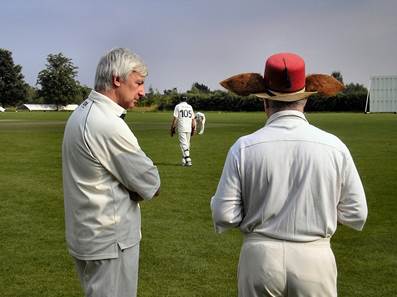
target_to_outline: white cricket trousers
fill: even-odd
[[[188,158],[190,158],[190,140],[191,136],[190,132],[179,132],[178,135],[179,143],[181,150],[183,158],[187,161]]]
[[[124,249],[122,252],[119,248],[119,257],[114,259],[94,260],[80,260],[75,258],[75,264],[80,280],[81,285],[84,291],[86,297],[137,297],[139,254],[139,243],[132,247]]]
[[[241,250],[238,269],[238,297],[245,297],[283,296],[294,297],[333,297],[337,296],[337,288],[336,284],[337,276],[337,270],[334,255],[331,249],[329,239],[321,239],[313,242],[301,243],[287,241],[277,240],[255,234],[250,234],[245,237]]]

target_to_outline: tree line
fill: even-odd
[[[58,106],[70,104],[79,104],[87,97],[91,89],[82,84],[76,79],[78,72],[78,67],[73,64],[72,60],[61,53],[47,55],[46,67],[38,73],[36,85],[31,86],[25,82],[22,72],[22,66],[14,64],[11,51],[4,49],[0,49],[0,106],[7,107],[12,106],[16,107],[24,103],[54,104]],[[263,101],[255,96],[240,96],[220,90],[211,91],[206,85],[194,82],[189,90],[185,92],[180,92],[175,88],[165,90],[161,92],[150,87],[144,98],[139,102],[140,106],[149,107],[160,110],[169,110],[182,100],[188,101],[196,110],[235,111],[263,111]],[[364,111],[367,93],[367,89],[362,84],[349,83],[342,93],[330,98],[325,98],[318,95],[311,96],[306,107],[306,111]],[[343,78],[341,72],[334,72],[330,74],[343,83]]]
[[[141,100],[139,104],[146,107],[155,106],[159,110],[172,110],[176,104],[184,100],[193,106],[195,110],[208,111],[263,111],[263,100],[253,95],[249,96],[240,96],[232,93],[219,90],[212,91],[206,86],[197,82],[192,85],[191,89],[184,93],[179,93],[176,88],[164,91],[162,95],[158,90],[149,89],[145,97]],[[345,85],[345,90],[336,96],[326,97],[316,94],[309,97],[308,101],[305,107],[305,111],[341,111],[364,112],[367,95],[367,90],[363,85],[355,83],[350,83]],[[334,72],[330,74],[343,83],[343,78],[340,72]]]
[[[11,51],[4,49],[0,49],[0,106],[7,107],[12,106],[16,107],[23,103],[54,104],[58,106],[70,104],[78,104],[87,96],[90,91],[89,87],[80,84],[76,78],[78,67],[75,66],[70,58],[65,57],[62,53],[54,54],[49,54],[47,58],[46,68],[39,72],[37,78],[36,86],[31,86],[24,81],[24,77],[22,73],[22,66],[14,64]]]

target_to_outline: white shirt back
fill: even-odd
[[[194,114],[192,106],[185,102],[182,102],[175,106],[174,111],[174,117],[177,118],[177,126],[178,132],[189,132],[190,134],[192,127],[192,119],[193,121],[195,115]]]
[[[240,138],[229,151],[218,187],[211,203],[216,230],[220,232],[238,226],[243,233],[255,233],[278,239],[305,242],[333,236],[338,222],[361,231],[367,216],[367,208],[365,195],[361,181],[349,151],[345,145],[336,137],[309,124],[302,113],[295,111],[283,111],[274,114],[269,118],[265,127],[252,134]]]

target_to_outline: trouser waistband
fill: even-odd
[[[297,244],[318,245],[329,245],[330,243],[330,238],[321,238],[311,241],[304,241],[306,242],[298,241],[293,241],[281,239],[272,238],[267,236],[256,233],[248,233],[244,235],[244,241],[261,241],[276,242],[281,243],[283,242],[291,244]]]

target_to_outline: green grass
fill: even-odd
[[[180,166],[180,155],[177,139],[169,136],[171,112],[129,112],[126,119],[144,150],[159,167],[162,182],[161,195],[154,201],[142,203],[142,234],[139,282],[139,297],[185,296],[225,297],[236,296],[236,268],[242,238],[238,230],[219,235],[214,233],[210,214],[209,201],[216,188],[228,148],[239,136],[253,132],[264,125],[265,113],[206,113],[208,123],[204,136],[193,136],[191,152],[194,167],[186,168]],[[64,239],[64,224],[60,150],[64,126],[69,113],[45,113],[0,113],[0,297],[82,296],[72,261],[67,252]],[[397,173],[397,115],[388,114],[314,113],[306,115],[310,122],[339,136],[349,147],[355,160],[365,187],[369,209],[368,221],[363,231],[357,232],[340,225],[332,242],[338,265],[339,296],[395,296],[397,291],[397,239],[396,235],[397,217],[396,183]]]

